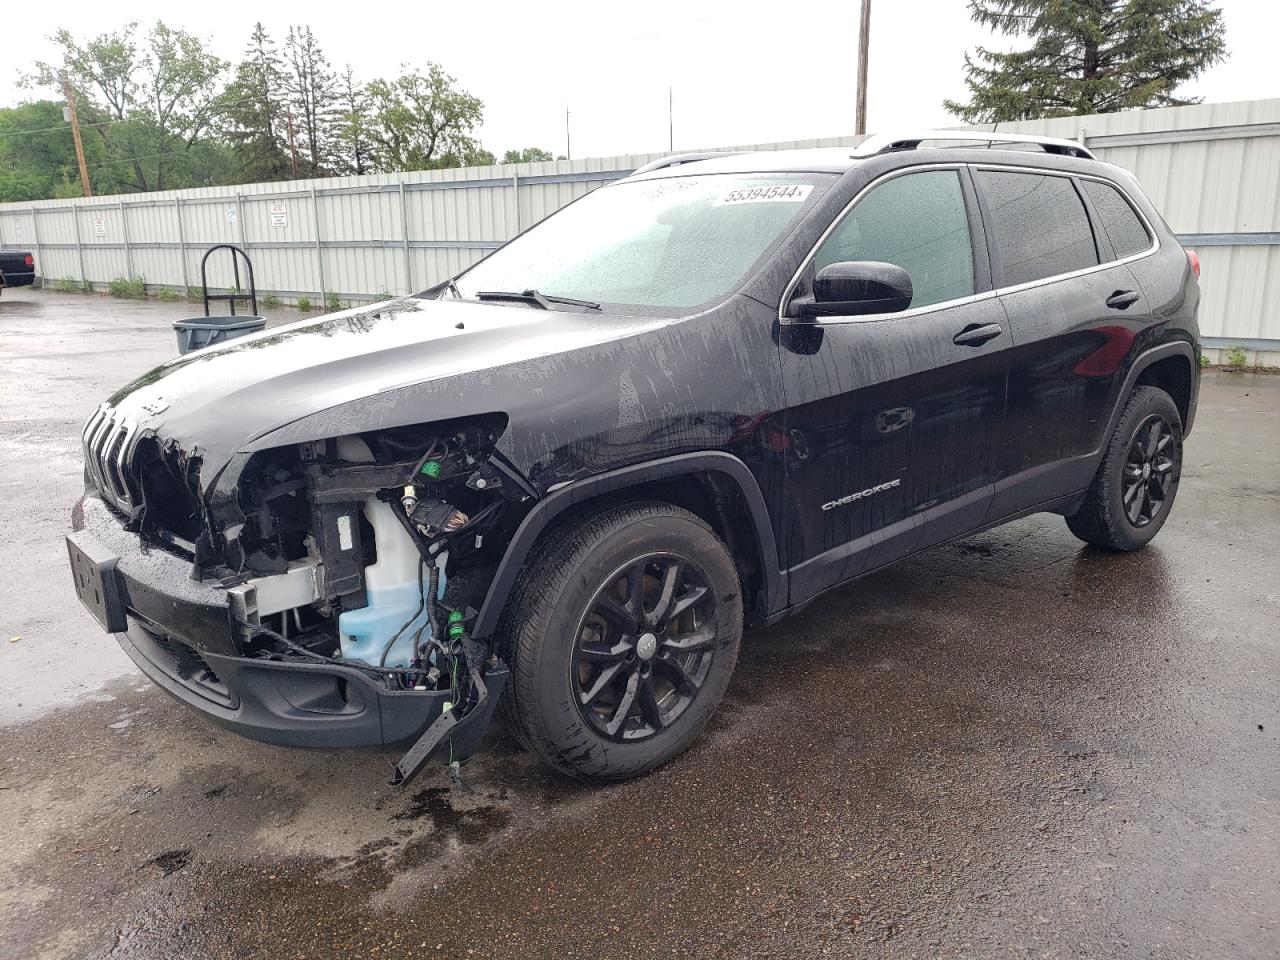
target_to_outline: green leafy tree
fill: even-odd
[[[306,176],[322,176],[329,172],[333,149],[333,134],[338,106],[337,80],[309,26],[290,27],[285,43],[286,85],[297,128],[297,148],[305,163]]]
[[[81,43],[67,29],[60,29],[50,38],[60,50],[61,61],[56,63],[36,62],[34,72],[25,79],[30,84],[60,89],[62,78],[66,77],[80,94],[102,102],[109,117],[116,121],[122,121],[134,106],[138,93],[138,85],[135,80],[142,56],[137,39],[138,21],[130,21],[120,31],[105,33]]]
[[[1226,56],[1222,12],[1204,0],[970,0],[972,19],[1004,35],[1031,39],[1027,49],[999,53],[979,46],[973,56],[965,55],[966,83],[972,96],[967,104],[946,100],[943,106],[966,122],[983,123],[1198,103],[1198,99],[1177,96],[1177,88]]]
[[[547,161],[555,159],[551,152],[535,147],[530,147],[520,150],[508,149],[501,160],[503,164]]]
[[[483,104],[479,99],[456,87],[456,81],[437,65],[428,63],[425,72],[405,66],[401,75],[391,80],[373,80],[367,87],[369,114],[368,134],[373,142],[377,168],[385,172],[441,168],[494,162],[492,154],[480,147],[473,134],[482,119]]]
[[[221,166],[227,154],[210,141],[223,108],[219,83],[229,64],[206,51],[204,42],[194,35],[157,21],[144,38],[137,37],[138,23],[131,22],[118,32],[104,34],[82,43],[64,28],[52,37],[63,55],[58,63],[37,62],[35,71],[27,80],[36,85],[60,89],[64,75],[77,91],[83,125],[102,139],[108,158],[103,164],[109,189],[153,190],[207,184],[218,177],[208,165]]]
[[[497,164],[497,159],[492,152],[477,145],[471,149],[460,154],[450,154],[446,156],[450,166],[487,166]],[[455,164],[451,162],[456,158],[458,162]]]
[[[225,135],[239,163],[236,179],[240,182],[275,181],[291,177],[291,164],[288,150],[285,105],[284,73],[276,47],[260,21],[255,25],[242,61],[236,66],[235,77],[225,92]]]
[[[28,201],[58,197],[74,197],[82,193],[70,124],[63,121],[63,101],[43,100],[0,109],[0,202]],[[94,176],[104,156],[100,137],[86,138],[85,145],[91,180],[98,186]]]

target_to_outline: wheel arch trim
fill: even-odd
[[[553,521],[571,507],[606,494],[622,491],[646,482],[708,472],[725,476],[737,487],[750,514],[765,593],[764,613],[771,613],[783,603],[782,574],[779,568],[776,542],[764,497],[754,476],[742,460],[722,450],[682,454],[621,468],[578,480],[552,491],[535,504],[518,526],[490,583],[472,632],[477,639],[492,635],[522,568],[543,534]]]
[[[1190,389],[1186,421],[1183,425],[1184,436],[1189,434],[1195,415],[1198,398],[1200,370],[1195,346],[1188,340],[1179,340],[1156,346],[1138,355],[1130,366],[1124,385],[1109,419],[1107,431],[1099,455],[1105,450],[1123,410],[1125,402],[1135,388],[1138,379],[1144,370],[1156,363],[1177,356],[1183,356],[1189,365]]]

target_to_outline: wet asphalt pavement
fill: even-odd
[[[1057,516],[1031,518],[923,555],[833,594],[796,619],[748,634],[734,683],[709,732],[683,757],[639,782],[599,790],[560,779],[519,752],[499,729],[466,769],[467,793],[433,769],[402,793],[384,785],[393,753],[305,752],[253,743],[212,727],[150,686],[73,599],[61,537],[80,484],[78,430],[89,409],[116,387],[174,352],[169,322],[191,307],[8,290],[0,303],[0,515],[8,548],[0,557],[0,957],[166,958],[587,957],[1145,957],[1268,958],[1280,955],[1280,376],[1207,374],[1174,514],[1150,548],[1125,557],[1082,548]]]

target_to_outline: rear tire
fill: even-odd
[[[1097,473],[1079,510],[1066,519],[1071,532],[1082,540],[1095,546],[1118,551],[1134,551],[1146,545],[1159,531],[1169,514],[1179,485],[1182,461],[1183,424],[1176,405],[1169,395],[1155,386],[1137,386],[1127,401]]]
[[[561,771],[584,780],[620,780],[644,774],[684,751],[700,733],[721,700],[735,666],[743,624],[741,589],[733,559],[715,532],[696,515],[665,502],[610,505],[571,520],[555,530],[528,560],[497,632],[497,649],[512,668],[512,679],[500,705],[509,729],[524,746]]]

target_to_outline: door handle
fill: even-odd
[[[970,324],[963,329],[953,337],[953,344],[969,346],[978,346],[1002,334],[1002,327],[996,323],[987,324]]]
[[[1112,293],[1105,302],[1107,306],[1113,309],[1122,310],[1126,309],[1140,299],[1140,294],[1135,291],[1131,291],[1120,290]]]

